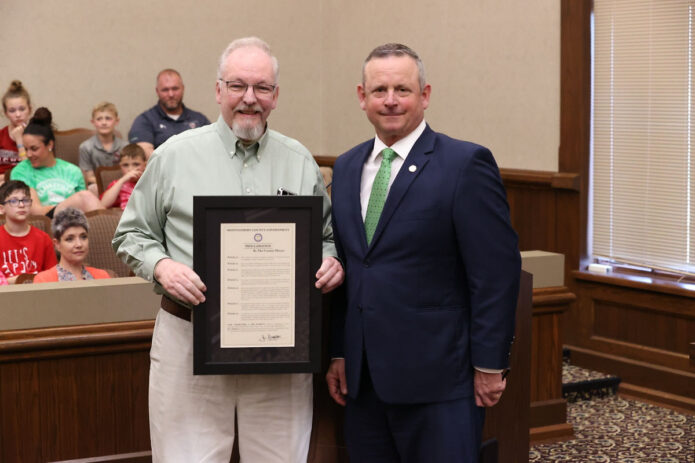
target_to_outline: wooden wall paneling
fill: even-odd
[[[523,251],[530,250],[545,250],[552,251],[555,247],[555,231],[554,227],[555,221],[554,193],[551,189],[535,188],[531,189],[514,186],[509,186],[507,190],[512,225],[519,236],[519,249]]]
[[[615,341],[654,348],[671,352],[687,352],[688,339],[687,334],[689,327],[692,331],[695,321],[690,317],[681,317],[655,310],[651,310],[637,305],[623,304],[601,298],[597,295],[593,300],[594,308],[594,337],[599,336]]]
[[[0,461],[7,462],[18,462],[22,461],[33,462],[46,461],[42,452],[42,448],[36,440],[40,435],[39,376],[37,362],[20,362],[8,364],[0,364]]]
[[[532,337],[532,353],[531,372],[532,372],[530,397],[532,402],[562,397],[561,367],[562,363],[562,345],[559,319],[565,309],[562,305],[553,307],[534,307],[533,326],[533,332],[540,334]]]
[[[153,321],[144,321],[70,327],[37,329],[0,332],[0,403],[2,415],[0,422],[0,453],[3,461],[59,461],[69,459],[99,457],[106,455],[126,454],[136,451],[149,451],[149,429],[147,415],[147,385],[149,365],[148,353]]]
[[[599,350],[608,354],[629,357],[637,361],[652,362],[667,367],[685,370],[689,369],[688,354],[689,338],[695,334],[695,303],[689,298],[599,284],[582,282],[581,306],[584,316],[576,319],[588,325],[580,332],[587,334],[582,338],[575,339],[581,347]]]
[[[587,282],[579,271],[576,285],[579,289],[578,302],[568,313],[567,345],[571,350],[573,364],[617,375],[628,385],[652,390],[650,395],[641,390],[640,395],[656,402],[662,400],[686,409],[695,409],[695,368],[689,361],[689,344],[695,335],[695,305],[692,296],[662,293],[652,288],[651,292],[641,287],[637,288],[616,285],[608,281],[604,283],[597,281],[594,275]]]
[[[567,230],[560,223],[559,217],[567,212],[562,209],[566,204],[560,205],[559,198],[566,196],[571,197],[577,197],[580,184],[580,176],[575,173],[562,173],[513,169],[500,169],[501,176],[504,183],[510,208],[510,213],[512,225],[519,235],[519,250],[542,250],[554,252],[564,252],[561,248],[559,241],[565,234]]]
[[[50,460],[94,456],[112,452],[107,451],[101,452],[96,447],[96,437],[97,431],[103,423],[97,422],[95,360],[91,357],[80,357],[43,361],[39,369],[41,422],[40,442],[42,446],[44,457]],[[101,430],[109,429],[104,426]]]
[[[133,435],[133,444],[131,449],[118,448],[119,452],[126,452],[135,449],[150,449],[149,418],[148,402],[149,384],[149,369],[150,363],[149,348],[132,352],[129,354],[131,358],[131,370],[133,379],[130,386],[132,389],[133,402],[131,406],[132,410],[132,422],[127,424]]]
[[[572,272],[580,267],[581,263],[585,260],[585,252],[582,251],[579,244],[582,240],[584,232],[582,227],[580,218],[577,212],[581,207],[581,194],[577,192],[565,190],[563,191],[558,191],[556,195],[556,220],[555,225],[556,247],[555,252],[562,253],[565,257],[565,284],[573,293],[577,293],[572,276]]]
[[[107,429],[112,429],[113,433],[97,433],[97,448],[106,453],[115,454],[140,449],[149,448],[148,406],[147,397],[148,371],[149,357],[146,352],[134,353],[129,352],[111,355],[107,362],[97,358],[96,371],[96,402],[104,405],[100,413],[99,421],[106,424]]]
[[[129,360],[125,354],[111,355],[109,361],[101,361],[100,356],[96,359],[94,372],[95,380],[95,402],[105,405],[99,413],[99,427],[114,430],[109,433],[97,431],[94,440],[96,440],[95,447],[104,454],[113,454],[118,453],[118,442],[122,442],[125,448],[132,448],[132,438],[129,431],[129,427],[119,420],[119,416],[128,415],[132,404],[131,389],[129,385],[132,381],[129,369]],[[122,383],[117,383],[119,379],[124,379]]]
[[[560,125],[559,172],[575,172],[578,176],[578,195],[568,195],[564,191],[558,198],[558,251],[566,255],[566,281],[571,290],[576,293],[569,271],[578,269],[587,252],[587,228],[591,107],[590,97],[591,81],[591,36],[590,23],[593,4],[593,0],[561,0]]]

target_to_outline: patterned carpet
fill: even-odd
[[[568,420],[574,426],[575,438],[569,441],[531,446],[528,462],[573,463],[695,463],[695,416],[683,414],[667,409],[636,401],[623,399],[615,395],[620,378],[579,368],[566,362],[563,366],[563,392],[568,400]]]
[[[595,397],[605,397],[616,394],[620,382],[620,378],[607,374],[586,369],[571,365],[567,360],[563,365],[562,383],[563,383],[562,391],[564,396],[568,402],[575,402],[579,400],[589,400]]]

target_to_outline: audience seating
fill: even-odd
[[[51,220],[47,217],[43,215],[30,215],[27,220],[29,224],[45,232],[52,237],[51,228]],[[5,216],[0,214],[0,225],[4,225],[5,221]]]
[[[111,245],[112,240],[122,212],[120,209],[110,209],[108,210],[102,210],[92,211],[85,214],[89,223],[89,253],[86,259],[87,265],[102,269],[112,270],[116,276],[121,277],[131,276],[132,274],[128,266],[123,263],[116,255]]]
[[[55,144],[55,150],[58,157],[79,166],[79,145],[84,141],[95,135],[95,130],[84,128],[75,128],[70,130],[60,131],[56,130],[54,133],[56,139]],[[120,132],[116,130],[115,133],[116,137],[122,138]]]
[[[121,170],[119,165],[112,166],[101,166],[97,168],[95,172],[96,180],[99,196],[101,196],[107,188],[110,183],[115,180],[119,179],[122,175]]]
[[[86,128],[76,128],[64,131],[55,131],[55,150],[57,157],[72,163],[78,166],[79,160],[79,145],[84,141],[88,139],[94,135],[94,131]]]

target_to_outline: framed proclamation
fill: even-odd
[[[322,198],[317,196],[198,196],[194,198],[193,250],[195,271],[207,286],[206,301],[193,309],[193,342],[194,374],[297,373],[318,372],[320,368],[321,346],[321,291],[315,288],[315,274],[322,262]]]

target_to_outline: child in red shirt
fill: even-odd
[[[0,229],[0,271],[10,283],[14,283],[18,275],[25,273],[37,273],[57,265],[57,261],[52,241],[48,234],[28,224],[27,220],[30,212],[32,200],[29,187],[22,181],[12,180],[0,186],[0,211],[5,217],[5,223]]]
[[[146,156],[144,150],[138,145],[133,143],[123,147],[120,153],[119,165],[123,174],[121,178],[110,183],[101,198],[101,203],[103,207],[108,208],[114,206],[118,206],[124,210],[136,183],[144,171],[146,164]]]

